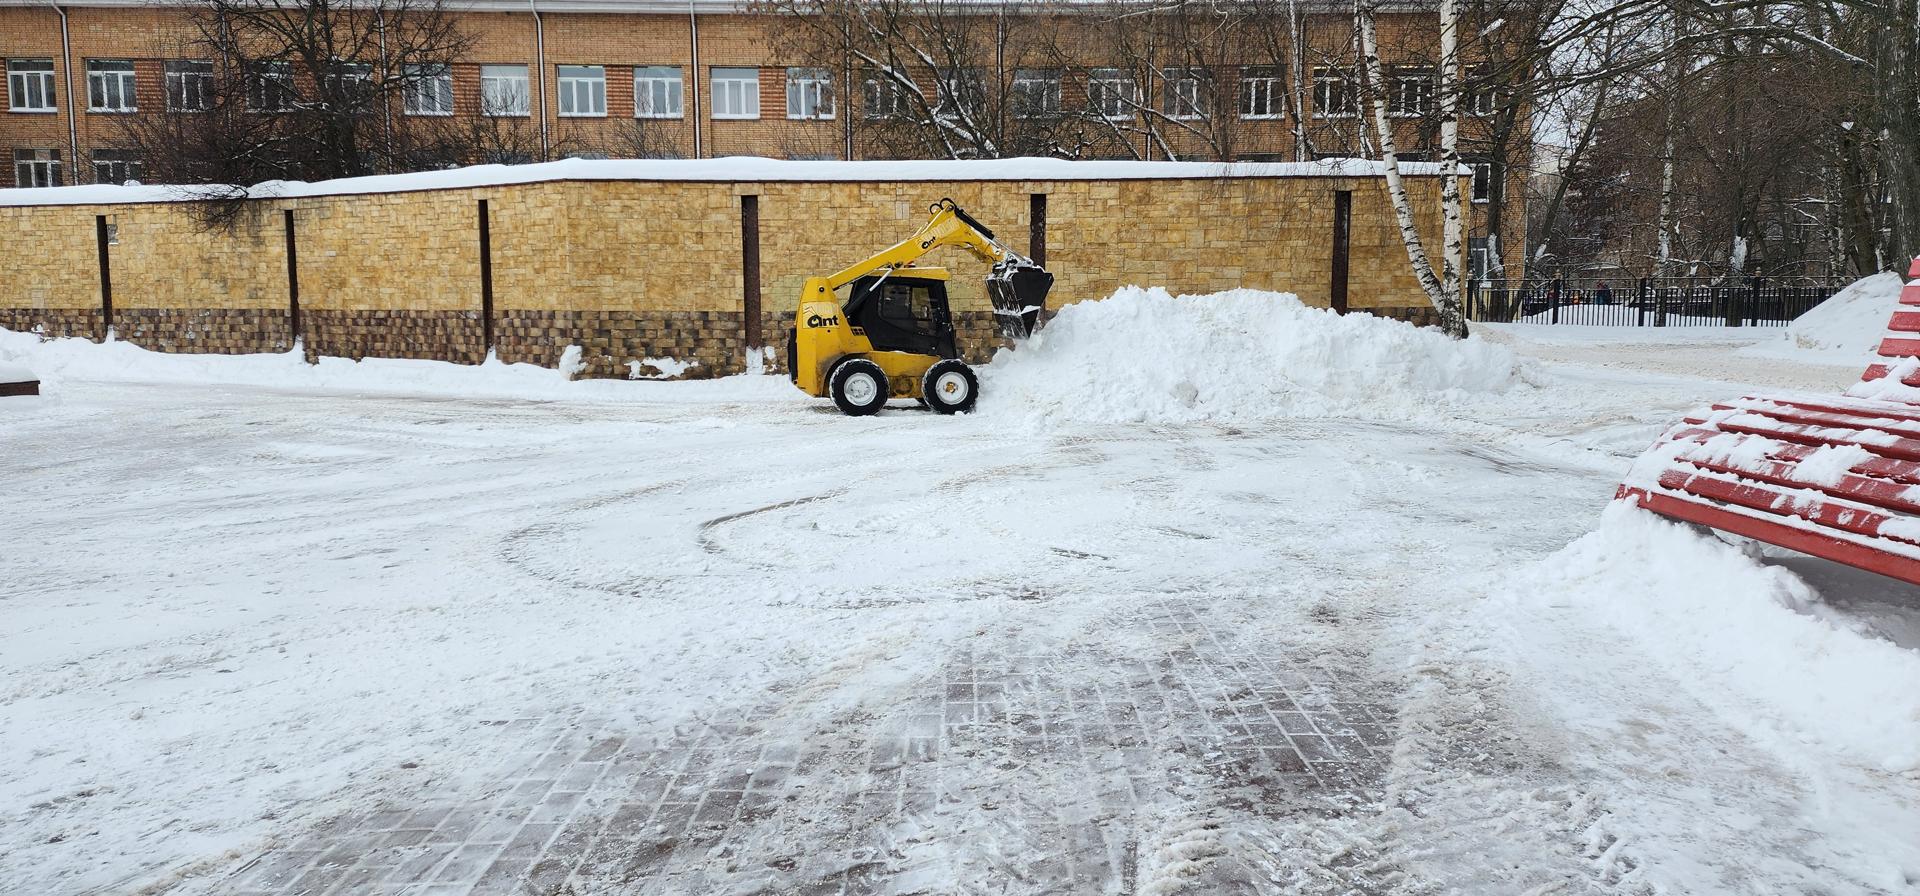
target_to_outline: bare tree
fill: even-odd
[[[464,57],[472,41],[438,0],[205,0],[185,8],[191,34],[166,76],[167,103],[165,112],[124,118],[125,137],[159,181],[186,184],[248,185],[274,179],[314,180],[442,166],[464,160],[468,149],[440,116],[453,113],[450,64]],[[215,187],[207,198],[219,199],[230,191]]]

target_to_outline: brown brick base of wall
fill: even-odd
[[[0,309],[0,328],[21,332],[36,332],[48,337],[77,337],[98,340],[102,331],[101,313],[99,309]]]
[[[309,361],[321,355],[357,359],[368,357],[424,359],[476,364],[484,360],[483,329],[478,311],[459,312],[391,310],[352,311],[302,310],[303,341]]]
[[[226,354],[284,352],[291,347],[288,313],[283,310],[242,309],[205,309],[201,310],[116,308],[113,327],[118,338],[153,351]]]
[[[704,378],[738,373],[744,368],[744,324],[740,313],[719,311],[663,312],[507,310],[499,312],[496,324],[496,350],[500,360],[554,367],[567,346],[580,345],[586,366],[582,376],[629,378],[632,363],[651,357],[697,362],[681,376],[685,378]],[[658,371],[642,368],[642,376],[655,375]]]

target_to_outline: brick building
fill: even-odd
[[[1354,54],[1350,6],[1324,6],[1300,19],[1289,51],[1276,51],[1250,28],[1231,41],[1190,48],[1180,65],[1131,46],[1136,23],[1106,34],[1099,15],[1029,17],[1029,32],[1049,35],[1046,43],[1001,40],[992,58],[951,79],[920,73],[926,116],[914,118],[900,88],[851,53],[825,50],[796,17],[751,9],[737,0],[474,0],[458,7],[457,20],[471,38],[465,59],[430,73],[386,114],[390,121],[474,125],[476,144],[447,163],[532,161],[566,156],[698,158],[737,155],[814,159],[938,156],[921,142],[951,93],[993,95],[979,104],[996,139],[989,152],[962,146],[959,155],[1065,155],[1084,158],[1287,160],[1369,155],[1350,74]],[[0,0],[0,57],[7,71],[7,105],[0,117],[0,187],[112,182],[141,178],[142,160],[128,146],[127,125],[141,116],[194,109],[208,86],[210,65],[185,12],[140,0],[88,0],[68,5]],[[1382,14],[1383,54],[1395,67],[1391,94],[1402,151],[1411,159],[1431,159],[1431,66],[1436,16],[1416,6]],[[1474,157],[1474,243],[1483,245],[1492,208],[1508,234],[1519,230],[1528,134],[1522,125]],[[1485,92],[1471,99],[1463,125],[1468,147],[1487,140]],[[1036,122],[1044,122],[1047,139],[1031,138]]]

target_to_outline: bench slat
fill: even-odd
[[[1865,537],[1899,542],[1911,551],[1920,551],[1920,544],[1881,533],[1881,527],[1895,517],[1870,507],[1852,504],[1826,495],[1817,496],[1789,492],[1747,481],[1738,481],[1720,476],[1671,469],[1662,473],[1658,481],[1662,489],[1694,495],[1778,517],[1795,517],[1822,527]]]
[[[1915,584],[1920,586],[1920,559],[1889,552],[1875,545],[1837,537],[1827,533],[1806,530],[1765,516],[1733,510],[1706,501],[1623,487],[1617,497],[1631,501],[1654,513],[1736,534]]]
[[[1881,456],[1854,466],[1854,472],[1905,485],[1920,485],[1920,462]],[[1760,436],[1745,436],[1764,439],[1773,445],[1768,454],[1769,459],[1779,462],[1797,463],[1816,453],[1817,448],[1798,443],[1784,442]],[[1728,434],[1723,431],[1705,427],[1691,427],[1668,433],[1664,441],[1687,441],[1702,444],[1714,436]],[[1861,446],[1873,450],[1874,446]],[[1692,462],[1690,451],[1687,460]]]

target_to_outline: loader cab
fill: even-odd
[[[851,284],[849,297],[843,306],[850,326],[861,329],[876,351],[894,351],[948,358],[959,358],[955,332],[947,297],[948,272],[938,268],[904,268],[885,274],[860,277]]]

